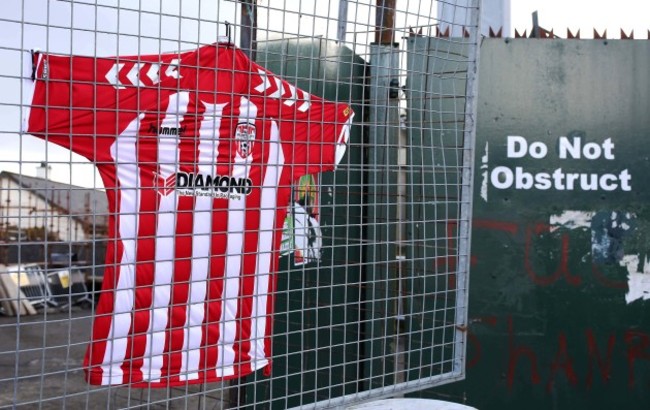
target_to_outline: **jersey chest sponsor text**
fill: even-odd
[[[236,178],[232,176],[215,174],[215,175],[196,173],[177,172],[175,180],[177,189],[187,189],[204,190],[227,194],[232,193],[248,195],[252,192],[252,180],[249,178]]]

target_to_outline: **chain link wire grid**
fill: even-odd
[[[335,1],[119,0],[6,0],[0,18],[0,83],[4,92],[0,100],[0,329],[0,408],[39,409],[73,408],[106,409],[339,408],[434,387],[464,378],[478,54],[478,0]],[[125,188],[106,185],[104,171],[111,161],[98,155],[94,162],[53,142],[80,138],[74,131],[75,106],[41,106],[42,110],[68,109],[73,126],[67,134],[45,133],[40,139],[27,132],[38,55],[85,56],[99,60],[116,55],[115,67],[95,77],[97,94],[102,83],[126,89],[156,87],[164,79],[181,77],[191,65],[140,58],[149,55],[179,55],[220,41],[234,43],[249,59],[278,77],[262,77],[256,85],[289,105],[310,104],[305,94],[344,104],[355,112],[345,154],[334,171],[312,173],[293,181],[283,228],[281,244],[273,242],[280,264],[264,276],[276,285],[261,296],[275,304],[260,317],[273,328],[267,336],[252,332],[251,343],[269,342],[271,374],[260,369],[244,376],[205,383],[158,387],[130,380],[97,386],[86,384],[84,355],[99,319],[98,302],[103,293],[116,295],[115,284],[103,284],[105,272],[121,267],[105,253],[117,251],[114,244],[119,231],[108,209]],[[158,358],[189,354],[181,336],[190,334],[191,324],[174,327],[169,324],[149,324],[139,335],[133,327],[128,337],[145,337]],[[202,279],[182,279],[149,287],[167,291],[167,302],[137,304],[122,316],[154,315],[175,307],[190,311],[193,303],[169,289],[226,281],[216,269]],[[164,214],[157,207],[130,211],[128,218],[148,217],[137,226],[156,225],[155,234],[144,238],[157,243],[183,241],[178,227],[187,221],[179,209]],[[172,275],[202,260],[191,252],[185,256],[158,254],[156,267],[173,265]],[[235,313],[229,321],[205,320],[195,327],[220,330],[241,325],[244,315]],[[173,137],[186,142],[183,127],[160,123],[154,134],[161,141]],[[221,257],[234,265],[248,256],[259,262],[260,252],[233,248]],[[214,298],[231,301],[241,310],[243,305],[239,281],[232,295]],[[92,120],[96,153],[101,139],[116,138],[97,129],[98,120]],[[120,160],[123,168],[138,174],[142,160]],[[165,192],[178,189],[180,183],[167,177],[163,182]],[[244,237],[247,226],[243,222],[227,232]],[[276,210],[259,205],[253,211],[272,216]],[[135,184],[133,196],[144,199],[147,190]],[[96,101],[89,108],[93,116],[100,117],[102,108]],[[236,128],[240,135],[251,137],[253,128]],[[159,159],[158,169],[177,164]],[[284,148],[294,154],[297,145]],[[145,140],[133,140],[135,148]]]

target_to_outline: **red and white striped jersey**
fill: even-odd
[[[343,155],[353,113],[347,105],[325,101],[291,85],[248,59],[242,52],[229,44],[215,44],[184,53],[104,58],[35,54],[35,84],[25,130],[32,135],[68,148],[94,162],[102,176],[109,202],[109,230],[111,239],[107,251],[102,294],[97,306],[85,365],[88,383],[100,385],[127,384],[138,387],[161,387],[239,378],[270,364],[273,297],[282,226],[290,198],[290,186],[299,176],[333,169]]]

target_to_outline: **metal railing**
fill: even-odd
[[[216,1],[10,0],[0,22],[0,82],[6,86],[0,105],[0,132],[5,142],[0,157],[0,260],[4,289],[0,319],[0,377],[0,408],[337,408],[420,391],[464,378],[478,54],[478,1]],[[83,253],[84,264],[65,257],[53,264],[52,253]],[[278,168],[277,180],[251,177],[256,167],[264,174]],[[461,26],[463,35],[451,38],[442,26]],[[218,164],[225,145],[231,147],[225,171]],[[337,130],[334,140],[317,140],[322,130]],[[308,169],[297,159],[306,145]],[[343,158],[332,148],[346,139]],[[224,365],[230,351],[234,358],[231,366]],[[206,175],[217,185],[204,187]],[[234,342],[220,337],[233,331]],[[336,106],[337,116],[325,112]]]

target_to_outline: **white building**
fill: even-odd
[[[2,170],[0,174],[0,243],[14,243],[20,241],[38,242],[49,241],[78,242],[90,241],[99,236],[105,236],[107,229],[107,200],[103,191],[75,186],[52,181],[46,178],[26,176]]]

